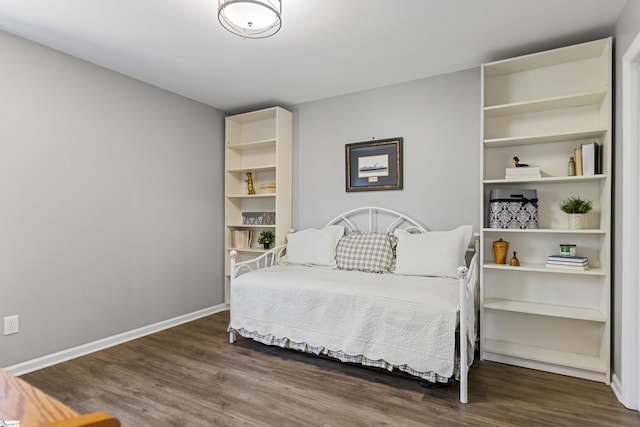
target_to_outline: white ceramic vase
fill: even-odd
[[[580,229],[585,229],[586,227],[586,214],[568,214],[568,228],[573,230]]]

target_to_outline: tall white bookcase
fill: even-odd
[[[292,113],[280,107],[266,109],[225,117],[225,275],[229,276],[229,251],[233,249],[238,252],[238,262],[258,256],[266,251],[256,240],[262,230],[271,230],[275,236],[275,242],[272,247],[285,243],[286,233],[291,229],[292,207]],[[248,247],[234,247],[232,235],[235,230],[251,230],[253,237]],[[264,213],[275,216],[275,221],[264,221],[270,224],[243,223],[243,218],[249,213],[259,214]],[[249,195],[247,185],[247,172],[251,173],[256,194]],[[228,305],[228,288],[226,288],[225,301]]]
[[[489,63],[482,65],[482,138],[481,181],[482,193],[481,222],[483,226],[481,252],[481,359],[505,363],[609,383],[610,379],[611,218],[612,102],[612,39],[609,38]],[[536,189],[538,200],[538,229],[489,229],[490,191],[494,189]],[[602,146],[602,173],[591,176],[568,176],[568,162],[575,148],[594,141]],[[577,244],[577,255],[589,257],[590,269],[583,271],[561,271],[545,268],[546,256],[559,253],[559,244]],[[575,195],[593,201],[594,209],[588,215],[587,229],[569,231],[567,217],[559,208],[560,201]],[[532,166],[539,166],[543,172],[541,179],[505,180],[505,171],[514,156]],[[492,242],[501,238],[510,244],[507,265],[495,264]],[[521,266],[509,266],[508,262],[515,250]]]

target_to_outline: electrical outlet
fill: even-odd
[[[14,334],[19,332],[19,315],[14,315],[10,316],[4,317],[4,335],[7,335]]]

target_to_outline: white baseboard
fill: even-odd
[[[612,373],[611,382],[611,387],[614,393],[618,400],[622,403],[623,399],[622,398],[622,385],[620,380],[616,374],[617,373]]]
[[[155,333],[185,323],[226,310],[225,303],[214,306],[142,327],[75,347],[3,368],[14,375],[19,376],[82,356]]]
[[[639,406],[636,401],[637,395],[635,390],[631,390],[627,389],[626,394],[624,393],[622,383],[618,376],[614,373],[612,376],[612,380],[611,387],[615,395],[622,405],[631,410],[639,411],[640,410]]]

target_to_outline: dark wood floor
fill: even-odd
[[[227,326],[228,313],[224,312],[80,358],[25,375],[23,379],[57,398],[79,412],[106,411],[118,417],[125,426],[364,426],[640,426],[640,414],[623,408],[608,385],[489,362],[475,362],[470,374],[470,404],[459,404],[457,386],[428,389],[411,377],[337,362],[292,351],[265,346],[242,338],[235,344],[228,344]]]

